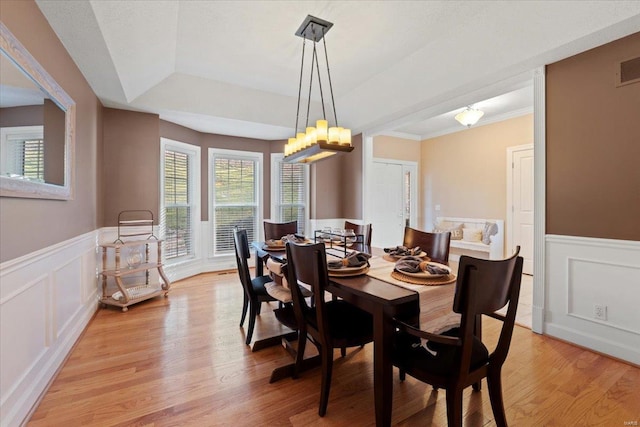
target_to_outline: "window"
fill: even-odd
[[[274,221],[281,222],[298,221],[298,233],[305,234],[306,225],[308,220],[308,192],[309,187],[308,170],[308,165],[295,163],[284,163],[282,154],[272,154],[272,208],[271,216]]]
[[[213,235],[213,254],[218,255],[234,253],[233,230],[235,226],[246,229],[249,241],[256,240],[259,236],[259,227],[261,216],[261,173],[262,153],[257,153],[228,150],[210,149],[210,162],[212,182],[210,186],[211,190],[211,208],[210,212]]]
[[[44,182],[44,149],[43,126],[28,126],[24,127],[12,127],[2,128],[1,172],[3,176],[17,177],[33,181]]]
[[[161,166],[162,170],[161,199],[161,223],[164,239],[163,251],[165,258],[169,263],[193,257],[195,253],[195,226],[197,222],[199,212],[197,200],[199,200],[199,178],[200,148],[187,144],[162,138],[161,141],[163,158]]]

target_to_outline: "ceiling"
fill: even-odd
[[[105,106],[160,114],[160,118],[203,132],[271,140],[284,139],[294,134],[302,39],[293,35],[308,13],[334,23],[326,39],[339,124],[358,132],[395,134],[416,140],[461,129],[452,117],[469,103],[487,112],[478,125],[533,111],[532,69],[638,31],[640,27],[640,1],[276,1],[167,1],[35,0],[94,91]],[[319,110],[318,94],[312,94],[312,113]]]

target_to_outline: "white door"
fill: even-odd
[[[372,225],[372,245],[376,247],[387,247],[400,245],[403,239],[405,224],[415,225],[417,214],[417,165],[413,164],[390,163],[383,161],[373,161],[372,166],[370,193],[370,211],[368,217]]]
[[[512,151],[512,193],[511,197],[512,205],[512,231],[511,248],[514,249],[518,244],[521,248],[520,254],[524,257],[523,273],[533,275],[534,207],[534,153],[533,148],[527,148]]]

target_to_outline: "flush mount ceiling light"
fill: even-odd
[[[288,139],[284,151],[284,158],[285,162],[304,163],[311,163],[328,157],[341,152],[350,152],[354,148],[351,144],[351,130],[338,125],[326,47],[325,35],[333,25],[333,23],[308,15],[295,34],[303,39],[302,59],[301,63],[295,131],[297,136]],[[305,132],[298,132],[305,54],[306,40],[313,41],[313,46],[309,76],[309,92],[307,100],[307,107]],[[317,43],[322,39],[326,66],[326,77],[328,85],[335,126],[329,127],[325,107],[325,99],[320,71],[320,67],[317,50]],[[314,79],[314,73],[317,73],[317,78],[321,100],[323,118],[316,121],[315,127],[309,125],[309,112],[312,86]]]
[[[455,116],[455,119],[464,126],[470,127],[478,122],[478,121],[484,114],[484,112],[474,108],[468,105],[466,108]]]

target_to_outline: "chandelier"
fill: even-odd
[[[284,161],[296,163],[311,163],[328,157],[341,152],[351,152],[354,148],[351,144],[351,129],[340,127],[338,123],[327,54],[325,36],[333,23],[308,15],[295,34],[303,39],[303,45],[299,84],[295,131],[297,136],[288,139],[284,149]],[[311,64],[309,70],[309,91],[307,99],[307,108],[304,132],[299,132],[301,99],[305,56],[305,48],[307,39],[313,42],[313,49],[311,55]],[[323,91],[323,82],[320,73],[320,64],[317,46],[322,39],[326,66],[326,75],[328,86],[335,125],[330,127],[325,106],[325,95]],[[312,87],[314,82],[314,74],[317,74],[317,80],[321,99],[322,113],[322,119],[316,120],[315,126],[309,126],[309,113]]]

